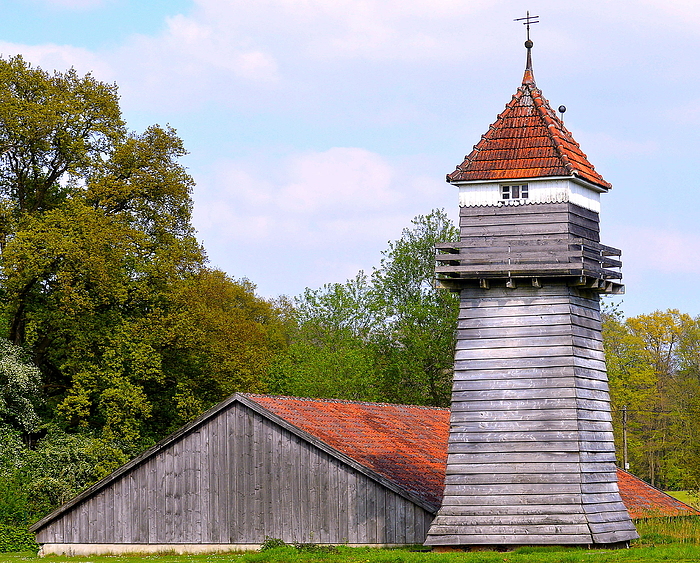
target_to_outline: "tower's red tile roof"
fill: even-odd
[[[612,188],[594,168],[570,133],[565,127],[535,84],[528,49],[528,63],[522,84],[506,107],[472,151],[453,173],[447,175],[447,181],[454,182],[476,180],[506,180],[558,176],[575,176],[606,189]]]
[[[437,508],[441,502],[445,472],[450,413],[449,409],[402,405],[334,400],[309,399],[246,394],[245,397],[314,437]],[[620,494],[633,519],[654,516],[700,515],[699,511],[675,499],[626,472],[618,469]]]

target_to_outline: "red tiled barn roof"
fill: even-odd
[[[318,438],[325,443],[433,505],[440,506],[445,472],[447,442],[449,427],[449,410],[415,406],[327,400],[318,400],[257,395],[245,395],[250,399],[297,427]]]
[[[505,108],[464,161],[455,171],[446,177],[449,182],[477,180],[502,180],[560,176],[575,176],[606,189],[612,188],[594,168],[570,133],[565,127],[535,84],[528,52],[528,64],[522,84]]]
[[[444,482],[450,409],[390,404],[253,395],[244,396],[293,425],[324,442],[328,445],[436,507],[440,504]],[[699,515],[698,511],[640,480],[629,473],[618,469],[620,494],[632,518],[656,516]]]
[[[630,514],[634,518],[639,518],[659,516],[696,515],[700,513],[688,505],[655,488],[631,474],[618,468],[618,483],[622,499]]]

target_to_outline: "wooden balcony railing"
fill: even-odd
[[[544,239],[509,239],[497,237],[451,243],[443,243],[436,245],[437,253],[436,273],[439,279],[483,279],[541,277],[572,277],[589,278],[606,281],[620,280],[622,276],[620,270],[622,263],[619,259],[622,251],[586,239],[576,238]]]

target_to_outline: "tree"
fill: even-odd
[[[270,380],[270,391],[296,395],[399,402],[445,406],[449,404],[458,302],[453,294],[435,287],[434,280],[435,243],[455,240],[459,233],[442,211],[433,210],[429,215],[416,217],[398,240],[390,243],[379,265],[369,278],[362,272],[344,284],[329,284],[317,290],[308,289],[295,300],[294,325],[288,350],[276,361]]]
[[[616,435],[619,444],[622,407],[627,406],[630,461],[633,471],[660,488],[697,488],[700,481],[700,452],[697,444],[700,437],[700,373],[697,369],[697,351],[700,347],[700,321],[676,310],[659,311],[626,319],[617,311],[609,310],[604,315],[604,338]]]
[[[42,389],[47,398],[46,419],[58,421],[69,431],[90,435],[132,455],[234,391],[263,391],[262,380],[275,349],[283,344],[276,307],[254,295],[254,286],[246,281],[237,282],[206,266],[206,256],[195,235],[191,220],[193,181],[179,161],[187,151],[172,127],[149,126],[142,134],[127,131],[120,114],[116,85],[103,84],[88,75],[80,77],[75,71],[48,73],[16,57],[0,61],[0,335],[27,349],[42,374]]]
[[[375,337],[383,363],[383,394],[387,401],[448,406],[450,402],[458,308],[458,301],[455,294],[435,286],[435,244],[458,240],[459,232],[442,210],[433,210],[430,214],[413,218],[411,228],[404,229],[400,239],[390,244],[373,276],[374,291],[383,322],[383,328]]]

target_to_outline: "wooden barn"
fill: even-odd
[[[450,410],[386,404],[235,394],[32,526],[44,554],[86,554],[169,551],[186,552],[256,549],[268,536],[289,542],[383,546],[422,544],[441,502],[446,463]],[[621,473],[620,485],[622,497],[633,516],[698,514],[695,510],[625,473]]]

